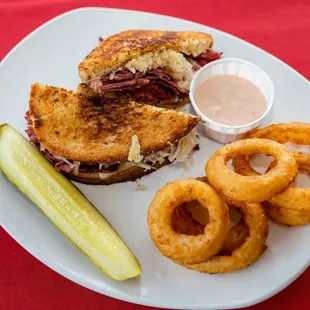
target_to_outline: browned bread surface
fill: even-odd
[[[29,105],[30,117],[33,121],[34,130],[39,140],[47,150],[55,154],[72,160],[95,163],[111,163],[127,161],[129,149],[134,135],[138,137],[142,155],[147,155],[164,148],[186,135],[196,126],[200,119],[183,113],[128,101],[108,101],[100,102],[92,101],[80,94],[61,88],[46,86],[37,83],[32,85]]]
[[[205,45],[205,49],[213,47],[213,38],[208,34],[199,32],[183,31],[179,32],[169,31],[147,30],[129,30],[118,33],[111,36],[102,41],[96,49],[92,52],[80,63],[78,68],[80,77],[84,82],[94,78],[98,75],[102,74],[106,74],[116,70],[130,60],[138,57],[150,52],[153,52],[162,48],[171,49],[189,55],[197,56],[201,51],[197,53],[197,46]]]

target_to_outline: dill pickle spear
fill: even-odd
[[[135,277],[141,274],[141,268],[139,263],[134,255],[117,233],[108,222],[70,181],[61,174],[56,172],[54,168],[36,148],[31,145],[24,137],[8,124],[4,124],[0,126],[0,169],[3,173],[14,185],[37,205],[62,232],[82,251],[105,273],[113,279],[120,281]]]

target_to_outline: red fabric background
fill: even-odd
[[[265,0],[256,1],[244,0],[219,0],[215,1],[199,0],[167,0],[145,1],[133,0],[129,1],[121,0],[117,1],[69,0],[22,0],[16,1],[0,0],[0,60],[8,53],[11,48],[30,32],[48,20],[63,12],[74,8],[86,6],[100,6],[132,9],[155,12],[188,19],[220,29],[238,36],[264,49],[278,57],[293,67],[306,77],[310,79],[310,4],[309,0],[275,0],[271,1]],[[104,309],[141,310],[145,307],[126,303],[103,296],[83,288],[73,283],[52,271],[39,262],[23,249],[0,228],[0,310],[62,310],[71,309],[78,310],[82,309],[95,310]],[[310,295],[307,290],[310,285],[310,268],[285,290],[274,297],[258,305],[248,308],[252,310],[263,310],[310,309]]]

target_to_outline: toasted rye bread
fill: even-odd
[[[149,174],[162,167],[171,163],[167,158],[162,164],[158,163],[152,166],[155,169],[150,169],[146,170],[143,168],[136,166],[134,166],[128,169],[116,172],[116,173],[105,179],[101,179],[99,174],[97,173],[79,172],[78,176],[73,174],[67,176],[74,181],[86,184],[99,185],[108,185],[112,184],[125,182],[130,181],[134,181],[144,176]]]
[[[197,56],[213,45],[213,39],[209,34],[198,32],[192,32],[188,31],[180,32],[167,31],[149,30],[130,30],[118,33],[107,38],[92,52],[80,63],[78,69],[81,80],[85,82],[99,75],[107,74],[116,70],[130,60],[151,52],[164,48],[174,50],[189,55]]]
[[[46,149],[55,154],[70,160],[85,162],[111,164],[117,162],[127,161],[133,135],[137,136],[140,146],[140,155],[147,155],[158,151],[175,142],[186,135],[196,126],[200,118],[179,112],[131,102],[93,101],[84,96],[62,88],[46,86],[37,83],[32,85],[30,95],[29,110],[36,136]]]
[[[189,102],[190,102],[189,96],[187,96],[171,104],[164,103],[159,100],[155,102],[153,101],[139,101],[135,100],[136,103],[139,103],[153,105],[164,108],[169,109],[175,109]],[[85,96],[86,96],[91,99],[97,98],[98,96],[91,88],[83,84],[79,84],[77,88],[76,92]],[[106,98],[118,100],[124,100],[131,101],[132,99],[129,94],[127,94],[123,92],[108,92],[103,96]]]

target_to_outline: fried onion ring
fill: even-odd
[[[204,225],[194,219],[190,212],[187,209],[185,204],[182,204],[182,205],[173,210],[171,221],[172,228],[179,234],[191,235],[195,236],[204,233],[205,225],[206,227],[207,221]]]
[[[233,251],[240,247],[245,242],[249,235],[249,230],[247,226],[244,223],[243,219],[241,218],[240,222],[235,225],[230,229],[228,237],[225,242],[223,247],[219,254],[220,255],[231,255]]]
[[[262,206],[258,203],[238,203],[238,205],[234,205],[239,208],[243,216],[243,218],[249,230],[249,234],[244,243],[240,246],[232,251],[231,255],[217,255],[208,260],[198,264],[185,264],[179,261],[173,260],[177,263],[186,267],[200,272],[213,274],[216,273],[226,273],[245,268],[257,261],[260,256],[264,253],[267,248],[265,244],[268,235],[269,229],[266,215]]]
[[[205,167],[205,171],[209,181],[212,186],[220,194],[226,199],[243,202],[261,202],[267,200],[283,191],[295,178],[298,172],[297,166],[292,152],[285,146],[271,140],[252,138],[254,139],[239,140],[226,145],[220,149],[210,158]],[[276,166],[264,175],[252,176],[243,176],[229,169],[226,162],[238,156],[249,156],[259,153],[269,156],[273,156],[276,160]]]
[[[263,205],[268,216],[277,222],[285,225],[292,226],[303,225],[310,224],[310,188],[297,188],[287,188],[285,191],[263,203]],[[251,167],[247,159],[243,157],[233,159],[233,165],[236,172],[246,176],[261,175]],[[310,176],[310,154],[306,153],[297,152],[293,153],[299,170],[305,170]],[[276,162],[272,162],[267,171],[273,168]]]
[[[191,202],[185,204],[185,208],[189,213],[194,220],[205,226],[209,221],[209,216],[208,211],[207,209],[202,207],[199,202],[195,201],[191,201]],[[197,180],[202,181],[204,180],[199,180],[199,178],[196,178]],[[204,182],[206,183],[209,185],[211,185],[207,183],[208,182]]]
[[[177,260],[187,264],[200,263],[215,255],[221,250],[228,235],[230,222],[229,219],[228,207],[222,198],[216,193],[212,187],[200,181],[191,178],[184,180],[179,180],[169,183],[157,192],[149,207],[147,219],[150,235],[155,245],[163,255],[173,260]],[[192,200],[196,200],[209,210],[210,222],[205,226],[204,233],[196,236],[190,236],[182,234],[178,234],[172,227],[171,223],[172,213],[174,209],[183,204]]]
[[[300,145],[310,145],[310,123],[291,122],[293,123],[285,123],[273,124],[261,129],[257,129],[249,134],[246,138],[260,138],[269,139],[277,142],[283,144],[289,142]]]
[[[205,221],[205,215],[202,211],[207,209],[197,208],[197,204],[184,204],[180,206],[175,209],[172,215],[172,226],[175,231],[180,234],[192,235],[195,236],[204,233],[204,228],[208,221],[209,220]],[[239,247],[244,243],[249,234],[249,231],[242,218],[241,218],[239,222],[232,227],[229,232],[227,239],[226,239],[222,249],[219,253],[219,255],[231,255],[232,252]],[[187,210],[190,209],[190,211]]]

